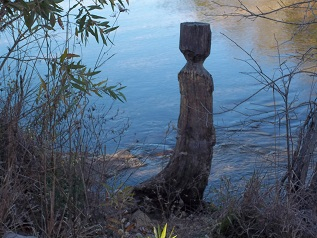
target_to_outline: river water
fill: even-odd
[[[211,53],[203,65],[212,74],[215,87],[214,96],[214,121],[217,137],[217,144],[214,149],[210,182],[212,186],[217,186],[224,175],[235,183],[240,182],[252,175],[255,170],[260,170],[270,179],[275,178],[284,172],[286,162],[284,132],[285,118],[275,113],[274,108],[283,108],[283,101],[279,95],[266,88],[233,110],[227,112],[262,88],[263,84],[244,73],[254,71],[246,61],[253,65],[248,55],[239,48],[236,43],[247,52],[252,54],[266,74],[274,79],[280,76],[277,44],[291,39],[293,29],[288,26],[262,20],[251,21],[244,19],[215,17],[210,15],[221,13],[222,10],[213,8],[209,1],[187,0],[168,1],[164,0],[130,0],[129,13],[121,13],[118,22],[120,26],[116,33],[112,50],[115,55],[105,66],[105,75],[114,82],[120,82],[127,87],[124,91],[128,102],[115,104],[124,112],[123,116],[129,118],[130,126],[122,139],[120,148],[132,148],[142,154],[154,150],[158,151],[171,149],[175,144],[175,129],[167,134],[167,130],[177,126],[180,99],[177,75],[186,62],[179,49],[179,26],[181,22],[197,21],[210,23],[212,32],[212,42]],[[298,103],[308,100],[312,87],[310,79],[296,79],[292,84],[291,99]],[[130,178],[130,183],[139,182],[158,172],[167,163],[148,160],[149,165],[143,168]],[[293,39],[280,46],[281,61],[286,56],[305,46],[305,40],[299,41]],[[292,123],[296,128],[305,118],[306,109],[299,109]],[[258,6],[265,6],[276,1],[257,1]],[[295,63],[289,60],[288,67],[292,67]]]
[[[203,65],[213,76],[215,88],[213,95],[214,101],[214,124],[216,129],[217,141],[214,151],[210,181],[211,187],[218,186],[222,177],[227,175],[235,184],[251,176],[255,170],[260,170],[270,178],[277,176],[284,171],[286,159],[284,133],[285,118],[275,112],[283,107],[283,101],[279,95],[266,88],[262,90],[263,84],[245,72],[255,72],[250,65],[257,66],[243,50],[252,54],[266,74],[274,80],[280,76],[277,44],[289,40],[280,47],[280,54],[282,62],[285,56],[306,48],[307,44],[316,43],[313,36],[291,38],[294,28],[262,20],[251,21],[246,19],[217,17],[213,16],[224,12],[223,8],[214,8],[209,0],[130,0],[129,11],[121,13],[116,23],[120,26],[116,32],[110,36],[114,43],[104,57],[112,57],[103,65],[101,78],[108,78],[111,83],[120,83],[126,87],[123,92],[128,100],[124,103],[116,102],[112,106],[112,111],[120,110],[120,118],[109,127],[129,121],[129,127],[120,140],[107,142],[107,151],[111,153],[118,148],[130,148],[133,153],[142,155],[148,165],[136,171],[129,179],[129,183],[134,184],[144,180],[155,174],[166,165],[167,159],[152,160],[152,156],[172,149],[175,144],[177,121],[179,113],[180,97],[177,75],[186,62],[179,49],[179,31],[180,23],[197,21],[210,23],[212,34],[211,53]],[[294,101],[294,105],[307,101],[310,96],[315,97],[311,79],[295,78],[291,85],[290,99]],[[102,47],[91,40],[89,45],[81,50],[80,54],[86,62],[90,60],[92,66]],[[90,100],[96,104],[95,114],[103,115],[111,103],[107,98],[94,98]],[[304,108],[296,111],[293,115],[292,126],[296,127],[304,120],[307,112]],[[256,5],[265,8],[274,7],[275,0],[258,0]],[[113,13],[107,12],[105,16],[115,21]],[[295,61],[287,61],[288,68],[294,66]],[[253,0],[244,1],[255,9]],[[280,14],[280,18],[287,19],[287,15]],[[221,3],[233,3],[228,0]]]

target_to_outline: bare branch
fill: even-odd
[[[223,7],[234,9],[233,12],[213,15],[215,16],[236,17],[240,17],[249,19],[253,20],[257,18],[260,18],[284,24],[301,26],[315,24],[317,23],[316,17],[314,12],[316,9],[314,5],[316,1],[310,0],[301,1],[289,4],[285,4],[283,1],[278,2],[279,7],[266,11],[261,10],[260,7],[256,6],[257,12],[252,10],[244,4],[242,0],[237,0],[239,5],[222,4],[216,1],[211,1],[218,6]],[[279,19],[273,16],[273,14],[281,12],[287,11],[290,10],[306,10],[306,17],[301,21],[288,21]],[[315,17],[311,19],[307,18],[308,13]]]

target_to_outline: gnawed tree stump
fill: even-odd
[[[211,39],[210,24],[193,22],[194,23],[181,23],[180,32],[180,49],[187,61],[187,63],[178,75],[181,97],[180,113],[178,121],[178,135],[175,149],[170,161],[166,167],[156,176],[134,188],[135,197],[140,203],[149,202],[155,207],[161,209],[165,212],[171,211],[176,203],[181,204],[181,207],[187,209],[195,209],[199,207],[203,198],[204,191],[207,185],[210,172],[213,151],[213,147],[215,143],[215,131],[213,125],[213,102],[212,98],[213,86],[212,76],[208,72],[203,66],[203,62],[210,55]]]

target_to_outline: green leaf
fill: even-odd
[[[101,71],[91,71],[89,70],[87,74],[85,75],[89,77],[92,76],[99,74]]]
[[[90,14],[91,18],[94,19],[107,19],[105,17],[99,16],[98,15]]]
[[[86,89],[79,85],[74,83],[71,83],[72,86],[77,89],[81,91],[82,92],[84,92],[90,95],[90,93],[86,91]]]
[[[80,34],[81,38],[81,42],[83,42],[84,34],[82,33]]]
[[[43,90],[47,91],[46,82],[41,78],[43,77],[40,77],[41,85],[40,83],[40,88],[45,89]]]
[[[67,56],[68,49],[66,48],[64,52],[61,56],[60,59],[60,63],[63,63],[64,61]]]
[[[127,100],[124,94],[120,92],[118,94],[118,100],[121,100],[119,101],[124,102],[125,101],[126,103]]]
[[[13,15],[13,10],[12,12],[11,8],[7,7],[6,9],[9,14],[12,15]]]
[[[59,26],[64,30],[64,25],[62,20],[61,17],[58,17],[57,21],[58,21]]]
[[[103,32],[100,33],[104,46],[105,45],[107,45],[107,41]],[[101,29],[100,30],[101,32]]]
[[[127,87],[125,86],[123,86],[116,89],[119,91],[123,89]]]
[[[77,64],[71,63],[69,66],[70,70],[71,69],[77,70],[80,69],[87,67],[84,65],[82,65],[78,63]]]
[[[161,234],[161,238],[166,238],[166,235],[167,225],[166,223]]]
[[[80,17],[83,11],[82,7],[80,10],[79,8],[79,12],[78,15],[74,18],[78,20]]]
[[[75,36],[78,37],[78,29],[79,28],[75,27]]]
[[[178,235],[173,236],[174,228],[174,226],[169,236],[169,238],[176,238],[177,236]]]
[[[78,3],[76,4],[75,4],[67,11],[70,12],[74,9],[80,4]],[[61,2],[63,1],[65,0],[61,0]],[[77,17],[76,16],[76,18],[77,18]]]
[[[56,63],[54,62],[52,63],[51,64],[51,69],[52,67],[51,72],[54,78],[56,75]]]
[[[112,27],[107,29],[104,33],[105,34],[107,34],[117,29],[118,27],[117,25],[116,27]]]
[[[87,29],[90,34],[94,36],[95,36],[95,33],[90,26],[87,28]]]
[[[75,54],[71,53],[67,53],[66,57],[67,55],[67,59],[70,59],[76,57],[80,57],[80,55]]]
[[[98,5],[89,5],[91,6],[87,6],[88,10],[91,11],[92,10],[96,10],[97,9],[98,10],[102,10],[102,7]]]
[[[51,15],[50,18],[50,22],[52,27],[54,27],[56,22],[55,14],[53,13],[49,14]]]
[[[95,35],[94,35],[97,43],[99,43],[98,32],[97,31],[97,27],[95,27]]]
[[[161,229],[159,225],[158,226],[158,234],[159,238],[161,238]]]
[[[153,231],[155,238],[159,238],[158,233],[156,227],[155,228],[154,226]]]
[[[161,230],[160,226],[158,225],[157,229],[156,227],[152,228],[154,229],[154,234],[155,238],[166,238],[167,236],[167,225],[166,223],[162,231]],[[175,238],[178,236],[174,235],[176,236],[172,236],[173,234],[173,230],[175,229],[173,229],[168,237],[169,238]]]
[[[94,87],[98,87],[102,85],[107,83],[108,81],[109,80],[104,80],[102,81],[101,81],[93,85]],[[101,72],[100,70],[99,72]]]
[[[102,97],[102,96],[97,89],[95,89],[90,91],[94,92],[97,96]]]
[[[79,30],[80,32],[83,31],[83,26],[84,26],[87,15],[86,14],[84,15],[83,16],[80,20],[79,23]]]
[[[14,6],[20,6],[16,8],[21,11],[24,10],[29,10],[29,5],[24,1],[20,1],[19,3],[15,2],[11,4],[13,4],[18,3]]]
[[[108,0],[110,1],[112,10],[114,11],[114,8],[115,4],[114,0]]]
[[[87,82],[82,80],[77,79],[73,77],[72,80],[73,81],[77,83],[79,85],[81,85],[86,86],[87,84]]]
[[[98,24],[98,25],[102,27],[109,27],[109,21],[105,21]]]
[[[49,20],[50,8],[49,2],[48,4],[47,1],[41,1],[39,5],[40,9],[39,8],[39,12],[40,10],[39,15],[41,15],[44,19]],[[34,11],[31,12],[34,13]]]
[[[24,10],[24,17],[25,25],[27,26],[30,31],[31,31],[31,28],[34,23],[34,19],[32,18],[33,14],[31,14],[26,10]]]

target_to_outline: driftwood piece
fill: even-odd
[[[136,197],[142,204],[145,200],[152,201],[153,205],[166,211],[170,211],[175,203],[182,204],[182,207],[196,209],[200,204],[203,198],[203,194],[208,182],[208,178],[210,173],[213,150],[215,142],[215,131],[213,125],[213,106],[212,93],[214,88],[212,77],[203,66],[203,62],[210,55],[211,37],[210,24],[193,22],[191,23],[182,23],[180,27],[180,50],[184,55],[187,61],[183,69],[179,72],[178,76],[181,98],[180,113],[178,121],[178,134],[176,146],[173,154],[166,168],[156,176],[136,187],[134,191]]]
[[[114,176],[127,169],[133,168],[137,168],[141,167],[145,165],[138,157],[132,154],[131,154],[129,150],[120,150],[113,154],[102,155],[95,157],[96,156],[88,157],[86,160],[89,170],[90,173],[92,171],[94,175],[98,176],[102,175],[105,179],[110,178]]]

